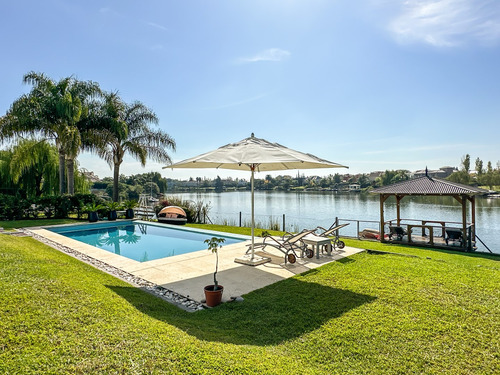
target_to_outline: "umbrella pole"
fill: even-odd
[[[254,172],[255,166],[252,166],[251,169],[251,235],[252,239],[251,250],[251,259],[253,262],[254,258],[254,229],[255,225],[254,214]]]

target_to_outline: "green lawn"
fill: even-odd
[[[5,221],[0,221],[0,227],[7,230],[16,228],[31,227],[36,226],[55,225],[76,223],[83,222],[81,223],[87,222],[87,220],[67,219],[34,219],[32,220]]]
[[[384,245],[365,241],[347,240],[348,245],[413,255],[417,257],[363,253],[277,283],[246,295],[244,302],[226,304],[210,310],[188,313],[73,258],[29,238],[0,235],[0,374],[21,373],[129,373],[244,374],[251,373],[274,374],[404,374],[408,373],[495,374],[500,373],[500,258]]]

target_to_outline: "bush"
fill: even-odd
[[[28,216],[28,214],[31,204],[30,202],[26,200],[16,196],[8,195],[0,195],[0,218],[3,220],[15,220],[22,219]]]
[[[40,211],[44,214],[45,218],[49,219],[54,217],[55,215],[55,204],[56,206],[55,196],[48,196],[46,197],[42,197],[38,199],[38,206]]]
[[[83,207],[88,204],[96,202],[100,200],[93,194],[76,194],[73,196],[71,196],[71,202],[72,206],[71,210],[77,214],[77,218],[79,219],[81,218],[83,213],[84,213]]]
[[[0,194],[0,220],[36,219],[41,216],[48,218],[68,218],[71,213],[75,213],[79,219],[83,213],[83,206],[89,203],[100,202],[102,201],[93,194],[77,194],[73,196],[68,195],[39,197],[28,200],[16,196]]]

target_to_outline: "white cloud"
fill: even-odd
[[[275,62],[282,61],[287,59],[291,56],[290,52],[282,49],[276,48],[271,48],[266,50],[262,51],[251,57],[241,58],[240,57],[239,62],[244,63],[250,63],[264,61],[271,61]]]
[[[148,22],[147,24],[152,27],[155,28],[165,31],[167,30],[167,28],[163,26],[152,22]]]
[[[496,0],[407,0],[402,3],[400,12],[390,23],[389,28],[396,36],[398,40],[404,43],[419,42],[439,47],[452,47],[465,44],[472,41],[478,42],[482,44],[496,44],[500,39],[500,2]],[[397,5],[401,4],[398,0]]]

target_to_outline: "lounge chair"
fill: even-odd
[[[446,234],[446,238],[445,239],[446,245],[449,245],[449,241],[454,241],[452,242],[458,241],[461,247],[463,244],[463,237],[462,230],[458,229],[445,229]]]
[[[317,235],[324,237],[331,237],[331,241],[333,249],[340,248],[338,249],[342,249],[345,247],[345,243],[341,240],[339,238],[338,234],[338,230],[350,224],[351,223],[344,223],[346,224],[335,225],[335,224],[330,227],[330,229],[326,229],[320,226],[316,228],[322,232]]]
[[[402,241],[403,238],[406,234],[407,236],[407,231],[402,228],[403,227],[397,226],[389,226],[390,233],[389,234],[389,240],[392,240],[392,237],[395,236],[398,241]]]
[[[296,253],[300,251],[301,258],[305,254],[308,258],[312,258],[314,255],[314,251],[307,248],[307,245],[301,240],[307,235],[314,232],[316,229],[311,230],[303,230],[302,232],[295,234],[286,233],[282,238],[277,238],[270,236],[265,236],[262,243],[254,244],[254,249],[260,248],[264,249],[268,246],[275,248],[285,254],[285,262],[295,263],[298,256]],[[247,251],[247,253],[251,250],[251,243]]]

